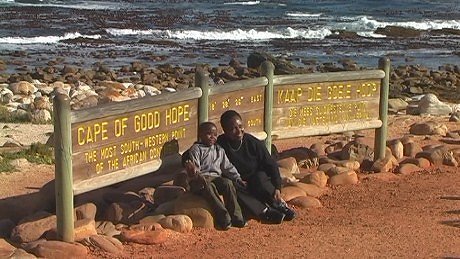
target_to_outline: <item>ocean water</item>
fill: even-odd
[[[63,0],[0,0],[0,60],[21,60],[26,62],[10,62],[9,68],[43,66],[51,60],[60,59],[66,63],[89,67],[97,62],[118,68],[136,60],[152,64],[169,63],[193,67],[196,63],[225,64],[235,57],[244,63],[248,54],[254,51],[265,51],[277,56],[289,58],[301,66],[306,61],[335,62],[343,58],[355,59],[361,66],[376,67],[379,57],[388,56],[394,64],[421,64],[434,68],[443,64],[460,64],[460,4],[458,0],[427,0],[423,1],[403,0],[283,0],[255,1],[209,0],[205,1],[185,0],[156,1],[136,0],[95,1]],[[393,26],[423,30],[422,36],[414,38],[392,38],[376,33],[377,28]],[[355,32],[361,37],[350,39],[339,39],[333,37],[339,31]],[[437,33],[430,33],[436,30],[445,30]]]

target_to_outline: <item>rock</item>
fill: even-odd
[[[177,186],[160,186],[156,188],[154,193],[153,194],[153,199],[155,204],[157,205],[174,200],[178,197],[185,193],[186,191],[183,187]]]
[[[53,258],[57,259],[62,258],[73,258],[78,259],[86,257],[88,253],[88,249],[84,246],[78,243],[69,243],[58,241],[49,241],[41,240],[36,242],[27,244],[24,248],[27,252],[33,253],[35,256],[40,257],[53,259]]]
[[[9,164],[16,168],[21,168],[26,167],[30,165],[30,162],[25,158],[20,158],[12,160],[8,163],[11,163]]]
[[[148,187],[141,189],[138,193],[138,194],[143,200],[147,202],[154,203],[154,196],[155,188],[149,187]]]
[[[87,219],[92,219],[94,220],[96,216],[97,208],[95,204],[91,203],[87,203],[74,208],[76,217],[75,218],[76,220]]]
[[[16,242],[20,243],[31,242],[39,239],[45,232],[55,228],[57,223],[57,219],[55,215],[47,216],[41,213],[36,213],[37,217],[36,219],[32,219],[31,221],[18,224],[12,231],[11,235],[11,239]]]
[[[384,159],[379,159],[374,162],[372,166],[371,171],[378,173],[391,172],[393,168],[399,165],[397,159],[392,155],[388,155],[383,158]]]
[[[51,102],[50,102],[48,97],[40,97],[35,99],[33,104],[33,108],[39,110],[43,110],[52,111],[52,106]]]
[[[121,231],[117,230],[115,226],[112,222],[108,221],[97,221],[95,225],[97,233],[97,234],[102,235],[109,236],[109,237],[113,236],[118,235],[122,232]]]
[[[332,176],[329,180],[329,184],[332,186],[341,185],[353,184],[357,184],[358,182],[358,178],[356,173],[352,171],[350,171],[348,172]]]
[[[450,122],[459,122],[460,120],[460,111],[456,111],[452,113],[449,119]]]
[[[403,110],[405,110],[408,105],[408,103],[402,99],[400,98],[390,98],[388,101],[388,108],[391,109],[398,111]]]
[[[301,208],[318,208],[322,207],[322,205],[320,201],[316,198],[308,196],[299,196],[301,197],[297,197],[289,201],[289,204]]]
[[[460,134],[457,132],[453,132],[449,131],[448,133],[447,131],[446,138],[449,138],[455,141],[458,141],[460,138]]]
[[[306,196],[306,192],[302,189],[300,187],[294,186],[286,186],[281,189],[281,197],[287,202],[293,199],[294,198],[301,196]]]
[[[4,147],[21,147],[23,146],[20,142],[13,140],[8,140],[1,146]]]
[[[33,84],[26,81],[21,81],[16,83],[10,84],[10,85],[9,89],[14,93],[12,94],[27,95],[31,94],[37,91],[36,87]]]
[[[175,214],[186,214],[182,212],[186,209],[193,208],[202,208],[212,213],[212,209],[206,200],[201,196],[193,194],[189,192],[187,192],[177,198],[174,203],[174,208]]]
[[[396,172],[403,175],[409,175],[418,172],[423,171],[423,169],[413,164],[409,163],[404,163],[406,164],[402,164],[397,168]]]
[[[329,145],[325,148],[325,152],[326,154],[330,154],[337,151],[344,149],[343,148],[347,143],[345,141],[341,141]]]
[[[328,178],[326,175],[323,171],[315,171],[305,177],[301,179],[301,182],[309,184],[308,183],[314,184],[320,188],[322,188],[326,187],[327,182]]]
[[[116,223],[132,224],[137,222],[147,214],[148,208],[145,204],[139,201],[135,201],[128,203],[112,203],[107,209],[105,213],[106,217],[105,218],[109,221]]]
[[[353,142],[349,142],[349,143],[345,145],[340,154],[342,160],[350,160],[357,161],[361,164],[362,164],[364,160],[371,160],[371,162],[374,158],[374,150],[370,147],[364,144]]]
[[[139,224],[146,224],[157,223],[162,219],[166,217],[165,215],[161,214],[157,215],[152,215],[145,217],[139,221]]]
[[[158,223],[164,228],[173,230],[177,232],[184,233],[190,232],[192,230],[193,224],[192,219],[186,215],[170,215],[160,219]]]
[[[410,142],[403,145],[403,155],[409,157],[415,157],[416,154],[422,151],[422,148],[418,143],[414,142]]]
[[[298,180],[293,174],[292,176],[291,170],[281,167],[280,166],[279,170],[281,178],[283,184],[293,183],[294,182],[298,182]]]
[[[320,164],[317,169],[319,171],[321,171],[326,172],[330,170],[331,168],[336,167],[336,165],[331,163],[327,163],[325,164]]]
[[[159,90],[155,87],[147,85],[146,84],[143,88],[143,89],[146,94],[146,95],[153,96],[161,94],[161,91]]]
[[[97,235],[97,232],[94,219],[90,219],[86,218],[84,219],[78,220],[74,222],[74,237],[75,241],[79,241],[93,235]]]
[[[310,146],[310,150],[311,150],[316,153],[316,154],[318,157],[325,156],[326,154],[324,145],[321,143],[315,143]]]
[[[358,161],[346,160],[337,160],[331,159],[327,157],[324,157],[320,159],[321,164],[333,164],[337,166],[337,167],[341,167],[348,168],[352,170],[357,170],[360,168],[360,164]]]
[[[412,164],[423,169],[427,169],[430,168],[431,164],[431,163],[428,159],[421,157],[417,158],[408,158],[400,162],[400,165],[405,164]]]
[[[186,215],[191,218],[194,227],[199,227],[203,228],[208,229],[214,228],[214,219],[212,215],[208,210],[198,207],[194,208],[184,208],[177,212],[178,214],[182,214]]]
[[[52,118],[51,114],[49,110],[41,109],[40,110],[36,110],[31,113],[31,119],[33,123],[42,123],[51,122]]]
[[[6,241],[5,239],[1,238],[0,239],[0,258],[10,258],[10,257],[14,252],[16,249],[16,247],[15,247]]]
[[[418,158],[422,157],[428,159],[431,163],[432,164],[436,166],[445,165],[458,167],[458,161],[453,157],[453,153],[443,146],[440,147],[430,149],[417,153],[415,157]]]
[[[379,34],[385,35],[389,37],[405,38],[410,37],[418,37],[421,35],[421,31],[416,29],[402,27],[396,26],[385,26],[384,28],[380,27],[376,29],[374,33]]]
[[[336,167],[332,167],[324,173],[330,177],[344,173],[353,172],[355,171],[348,168],[335,166]]]
[[[26,252],[25,250],[21,249],[16,249],[13,253],[9,258],[14,259],[36,259],[37,257],[32,254]]]
[[[123,229],[121,234],[120,237],[123,241],[127,242],[131,242],[141,244],[149,245],[156,244],[160,244],[166,242],[168,237],[167,231],[163,230],[164,229],[151,231],[135,230]]]
[[[438,135],[445,136],[448,131],[447,125],[433,121],[426,121],[428,122],[415,123],[411,125],[409,130],[411,134],[418,135]]]
[[[438,100],[437,96],[433,94],[426,94],[420,101],[418,105],[419,110],[420,114],[441,115],[448,115],[452,112],[452,108],[448,105]]]
[[[123,251],[124,248],[122,243],[117,239],[109,236],[99,235],[94,235],[87,238],[82,241],[82,244],[91,248],[101,250],[108,253],[117,254]]]
[[[297,164],[297,162],[295,158],[293,157],[286,157],[288,158],[284,158],[277,161],[278,166],[281,168],[282,168],[286,169],[287,173],[291,176],[295,175],[300,173],[300,170]]]
[[[395,139],[393,140],[387,141],[387,147],[389,147],[393,156],[397,159],[401,159],[404,155],[404,147],[402,143],[399,139]]]
[[[327,190],[326,188],[321,188],[313,184],[301,183],[301,182],[299,183],[293,183],[289,186],[294,186],[299,188],[303,190],[307,196],[309,196],[317,198],[323,195]]]
[[[284,151],[279,154],[279,160],[286,158],[291,157],[295,158],[296,161],[298,166],[306,168],[310,168],[315,167],[319,165],[319,159],[317,153],[307,148],[303,147],[298,147],[300,148],[294,148],[287,150]]]

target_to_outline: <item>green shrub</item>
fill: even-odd
[[[23,158],[27,159],[29,162],[39,164],[50,164],[48,165],[54,164],[54,156],[53,149],[45,144],[39,143],[32,143],[30,147],[27,149],[12,153],[3,153],[2,155],[3,159],[0,162],[0,172],[11,172],[15,170],[14,166],[10,165],[11,161],[16,159]]]
[[[19,115],[8,111],[7,107],[3,106],[5,105],[0,105],[0,122],[7,123],[19,123],[30,122],[30,120],[29,116],[19,116]]]

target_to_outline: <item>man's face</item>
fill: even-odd
[[[243,137],[244,133],[244,126],[240,118],[236,117],[232,117],[224,126],[223,124],[223,129],[224,133],[230,140],[235,141],[241,141]]]
[[[217,139],[217,128],[214,126],[210,125],[204,129],[200,132],[200,139],[203,144],[210,146],[215,144]]]

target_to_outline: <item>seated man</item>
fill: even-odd
[[[224,149],[230,161],[237,169],[242,178],[245,182],[246,186],[244,190],[239,189],[238,194],[241,204],[247,208],[256,216],[261,220],[270,223],[278,224],[285,220],[289,221],[295,218],[295,211],[288,207],[281,197],[281,179],[278,166],[272,158],[263,144],[258,139],[251,135],[244,132],[244,128],[241,116],[235,110],[228,110],[221,115],[220,121],[224,134],[220,135],[217,141]]]
[[[241,228],[247,225],[242,215],[241,209],[237,201],[236,190],[234,184],[244,185],[237,170],[229,161],[223,148],[216,144],[217,136],[217,129],[213,122],[205,122],[199,125],[199,141],[192,145],[192,147],[183,154],[183,163],[187,173],[190,190],[194,193],[203,196],[210,204],[213,210],[217,227],[218,229],[227,230],[232,226]],[[219,194],[223,195],[224,203],[220,199]]]

